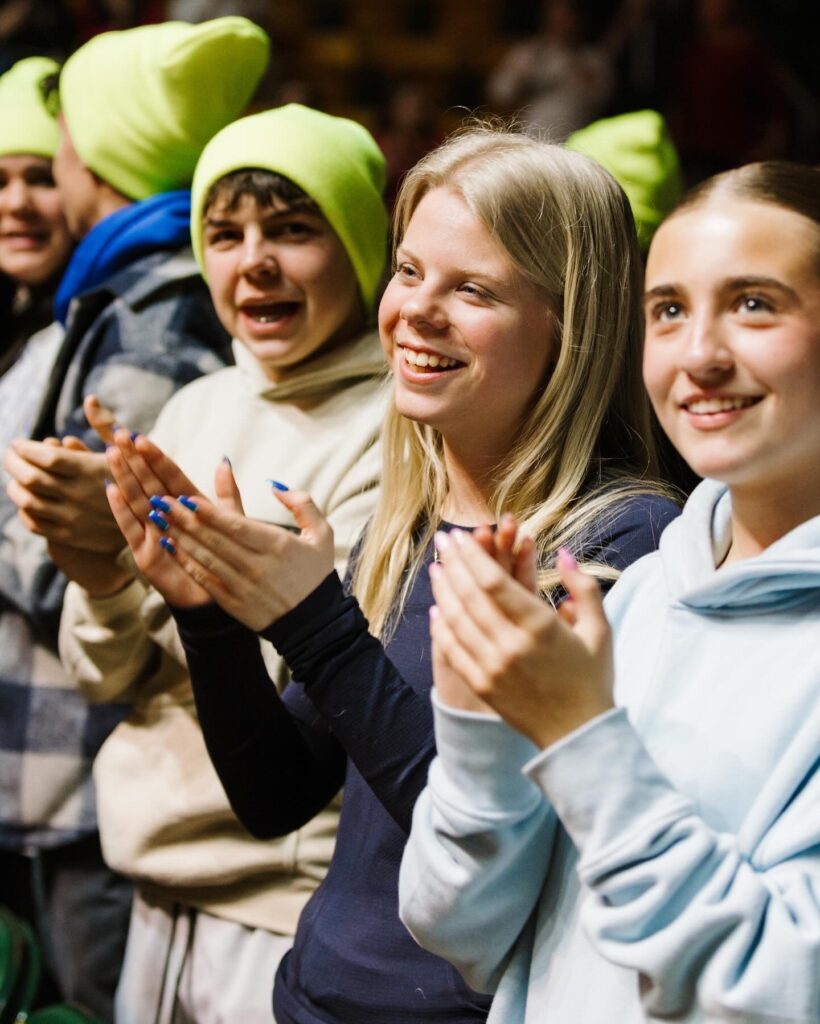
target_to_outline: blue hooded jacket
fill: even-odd
[[[605,602],[615,635],[616,707],[542,752],[496,718],[436,708],[438,756],[417,807],[401,876],[402,917],[421,944],[454,961],[475,988],[496,993],[489,1019],[494,1024],[615,1024],[655,1021],[818,1024],[820,1012],[820,517],[807,521],[754,558],[716,570],[730,545],[730,503],[725,486],[707,480],[696,489],[681,516],[666,529],[659,550],[628,568]]]

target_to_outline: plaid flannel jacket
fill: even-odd
[[[100,745],[128,710],[123,705],[88,705],[64,675],[57,656],[57,635],[65,581],[49,561],[44,540],[25,531],[9,498],[0,493],[0,848],[17,849],[62,845],[95,831],[96,821],[91,766]],[[102,442],[89,428],[82,411],[83,396],[92,392],[114,411],[118,421],[138,431],[149,430],[164,402],[181,386],[232,361],[229,338],[216,317],[210,298],[189,251],[152,253],[137,260],[96,289],[73,299],[65,336],[31,436],[37,439],[74,433],[98,451]]]

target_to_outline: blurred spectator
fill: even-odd
[[[788,131],[784,97],[776,69],[768,51],[750,23],[748,10],[742,0],[695,0],[696,33],[680,55],[671,89],[669,116],[673,134],[680,148],[686,180],[690,184],[736,165],[786,155]]]
[[[442,135],[437,124],[437,110],[427,87],[421,81],[411,81],[397,87],[388,101],[383,128],[375,135],[387,161],[387,183],[384,197],[391,210],[402,176],[424,156],[442,141]]]
[[[0,75],[19,59],[36,54],[59,56],[66,54],[73,40],[72,19],[64,3],[59,0],[0,0]]]
[[[265,29],[270,33],[273,29],[272,20],[272,0],[166,0],[165,11],[167,20],[177,20],[197,23],[223,16],[234,15],[242,15]]]
[[[537,37],[514,46],[488,81],[487,91],[490,102],[504,109],[520,108],[521,117],[528,128],[546,133],[552,141],[560,141],[601,114],[613,92],[614,82],[610,55],[606,46],[586,43],[584,17],[577,4],[567,0],[546,0],[542,8],[542,31]]]

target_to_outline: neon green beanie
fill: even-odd
[[[203,270],[203,217],[205,201],[212,186],[225,175],[244,168],[261,168],[287,177],[315,201],[348,252],[368,311],[373,307],[384,266],[386,251],[387,215],[381,196],[385,181],[385,159],[371,134],[357,122],[323,113],[297,104],[291,104],[241,119],[227,126],[208,143],[196,168],[192,187],[191,230],[194,253]]]
[[[40,88],[42,81],[59,70],[59,65],[53,60],[43,57],[31,57],[19,61],[0,78],[0,155],[28,154],[50,158],[54,157],[59,141],[59,132],[55,118],[47,110]]]
[[[591,157],[599,163],[619,182],[630,202],[642,248],[646,249],[656,229],[681,197],[682,185],[678,156],[662,115],[650,109],[598,121],[570,135],[566,142],[567,147]]]
[[[188,185],[203,147],[213,134],[242,113],[267,65],[270,41],[262,29],[243,17],[229,16],[197,24],[169,22],[98,35],[78,49],[67,61],[60,76],[60,105],[72,143],[85,165],[123,195],[136,200]]]

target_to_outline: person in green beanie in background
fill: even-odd
[[[105,866],[99,846],[92,762],[103,740],[128,711],[124,703],[92,708],[67,678],[57,658],[57,635],[66,580],[60,569],[72,567],[78,556],[64,541],[79,539],[99,581],[122,543],[104,499],[105,460],[100,439],[90,428],[81,405],[90,392],[98,393],[121,421],[146,430],[175,389],[231,361],[229,338],[217,317],[190,251],[188,191],[197,159],[211,135],[242,113],[268,63],[269,41],[263,32],[244,18],[230,17],[198,25],[168,23],[97,36],[70,56],[59,77],[60,138],[53,165],[68,226],[78,242],[56,294],[55,317],[65,330],[48,381],[29,393],[35,406],[30,428],[4,451],[9,496],[18,512],[3,522],[0,549],[15,556],[3,562],[0,661],[0,763],[0,847],[29,861],[36,884],[41,935],[54,964],[63,995],[110,1021],[129,919],[130,885]],[[82,511],[69,531],[68,504],[59,499],[65,487]]]
[[[62,336],[62,328],[52,320],[53,295],[73,247],[52,173],[52,160],[60,139],[56,122],[45,106],[41,83],[59,67],[47,57],[31,57],[18,62],[0,78],[0,287],[8,304],[3,307],[0,340],[0,452],[16,437],[28,433],[49,378]],[[14,622],[19,594],[16,584],[22,568],[15,545],[0,545],[0,624],[4,648],[0,653],[0,706],[6,719],[8,705],[15,706],[15,695],[21,694],[13,673],[8,673],[9,648],[19,639],[24,657],[27,652],[25,625]],[[37,862],[21,851],[18,835],[0,832],[0,903],[33,925],[38,913],[33,894]],[[43,997],[56,998],[60,991],[54,976],[58,973],[49,948],[45,949]],[[0,527],[16,518],[16,508],[4,492],[8,478],[0,470]],[[3,778],[15,754],[3,751]]]
[[[385,160],[368,131],[352,122],[294,104],[242,118],[215,136],[202,153],[193,181],[191,226],[194,248],[221,321],[233,337],[236,364],[185,386],[164,408],[150,436],[182,466],[187,493],[201,491],[233,506],[238,483],[246,511],[253,519],[287,525],[291,515],[273,496],[271,476],[311,493],[335,529],[335,565],[343,573],[351,548],[374,508],[380,468],[378,437],[387,402],[384,360],[372,319],[386,257]],[[135,902],[117,1005],[116,1024],[269,1022],[274,974],[293,937],[301,911],[328,869],[338,816],[332,779],[312,821],[280,840],[253,839],[233,813],[207,752],[196,716],[185,656],[164,598],[119,561],[106,581],[82,571],[67,590],[60,638],[64,664],[91,701],[133,701],[133,712],[109,735],[95,763],[101,837],[108,863],[137,880]],[[167,505],[161,499],[140,508],[155,539],[165,534]],[[279,687],[289,678],[282,661],[266,643],[268,662]],[[157,551],[173,581],[179,571],[166,538]],[[269,781],[286,802],[301,785],[295,778]],[[296,697],[301,714],[313,717],[309,701]],[[94,422],[105,423],[102,409],[88,407]],[[187,577],[185,588],[172,599],[188,602]],[[259,643],[252,633],[239,642]]]
[[[53,322],[52,307],[54,293],[73,246],[66,224],[52,172],[52,160],[59,142],[57,124],[46,108],[40,83],[59,69],[55,61],[44,57],[31,57],[20,61],[0,79],[0,275],[5,281],[0,342],[0,376],[12,366],[29,338]]]
[[[658,112],[646,109],[596,121],[570,135],[565,142],[566,147],[591,157],[604,167],[620,184],[629,199],[642,251],[646,253],[653,234],[667,214],[674,208],[682,194],[682,179],[678,155],[664,119]]]

